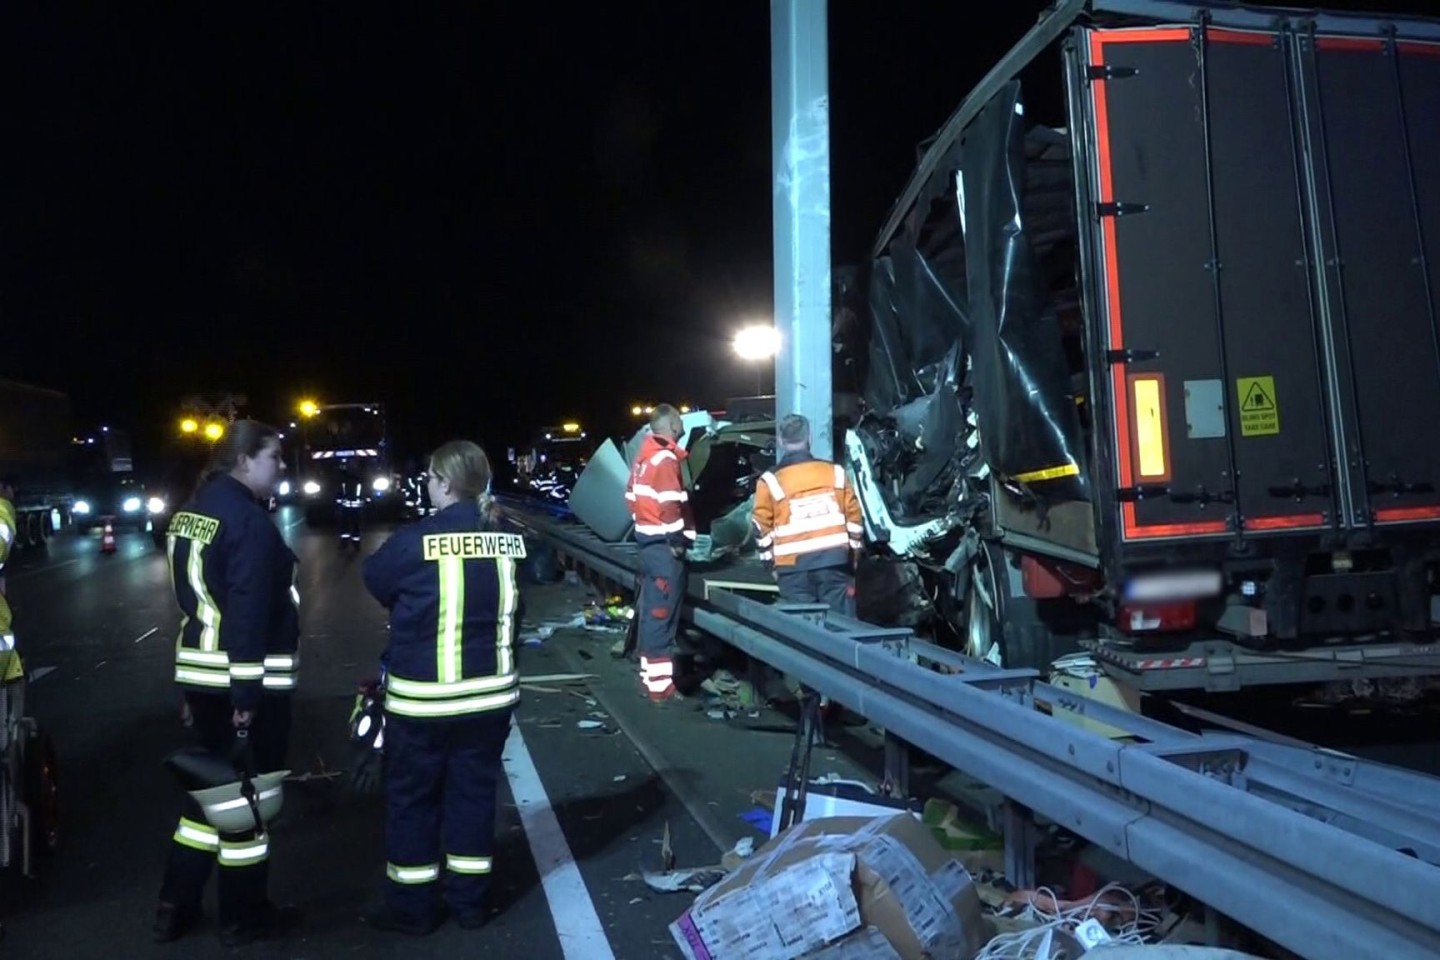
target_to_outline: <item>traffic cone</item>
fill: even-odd
[[[102,538],[101,551],[102,554],[111,554],[115,552],[117,548],[112,523],[107,520],[105,524]]]

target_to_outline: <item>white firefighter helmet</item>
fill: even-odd
[[[243,792],[243,780],[238,780],[210,788],[187,791],[201,808],[208,823],[222,834],[247,832],[256,829],[255,818],[250,804]],[[282,770],[257,775],[250,780],[254,784],[255,798],[262,823],[267,824],[280,813],[283,805],[283,780],[292,771]]]

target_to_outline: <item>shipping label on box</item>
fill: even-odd
[[[869,926],[862,930],[857,931],[838,942],[813,953],[806,954],[802,960],[904,960],[877,927]]]
[[[869,840],[858,854],[859,861],[883,881],[898,901],[917,940],[928,955],[939,957],[958,956],[963,948],[961,921],[949,900],[964,887],[951,883],[951,896],[942,895],[915,855],[900,841],[891,836],[881,835]]]
[[[669,929],[687,960],[796,960],[818,952],[822,960],[943,960],[972,956],[988,938],[976,889],[968,873],[936,841],[928,828],[912,815],[903,813],[884,817],[818,819],[798,824],[768,843],[724,880],[704,892]],[[862,952],[871,946],[863,928],[875,928],[891,952]],[[832,955],[819,951],[843,948],[849,951]]]
[[[689,960],[792,960],[846,935],[860,925],[859,907],[850,881],[856,865],[854,854],[825,852],[778,869],[753,872],[747,882],[729,889],[711,888],[717,896],[698,898],[696,904],[671,926],[671,933]]]

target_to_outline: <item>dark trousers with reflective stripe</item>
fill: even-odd
[[[641,580],[636,615],[638,619],[637,646],[641,655],[649,658],[672,656],[679,622],[679,609],[685,593],[685,569],[683,560],[675,556],[670,546],[664,542],[641,544],[639,551]]]
[[[429,920],[439,908],[439,879],[444,875],[446,900],[458,916],[479,915],[489,883],[494,849],[498,783],[503,774],[502,753],[510,729],[511,709],[454,718],[418,719],[387,714],[383,757],[387,813],[386,825],[387,873],[384,891],[387,905],[398,917],[421,922]]]
[[[337,510],[341,538],[358,540],[361,535],[362,508],[339,506]]]
[[[795,603],[825,603],[835,612],[854,617],[856,612],[853,578],[848,568],[835,566],[809,569],[798,569],[794,567],[776,567],[776,577],[780,601]]]
[[[268,876],[268,856],[256,859],[244,854],[255,846],[256,834],[252,831],[239,834],[217,834],[209,827],[199,806],[187,794],[179,829],[174,836],[159,899],[182,907],[199,907],[213,863],[220,862],[218,897],[221,926],[242,925],[250,921],[256,908],[265,901]],[[257,769],[262,772],[284,769],[291,721],[290,696],[267,694],[256,712],[250,732]],[[202,693],[187,691],[185,696],[193,717],[193,730],[200,747],[228,757],[234,743],[233,709],[228,692]],[[241,855],[232,859],[224,855],[231,850]]]

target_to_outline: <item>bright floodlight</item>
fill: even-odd
[[[734,339],[734,348],[737,355],[745,360],[762,360],[772,357],[778,352],[779,344],[778,332],[773,326],[755,325],[739,330]]]

